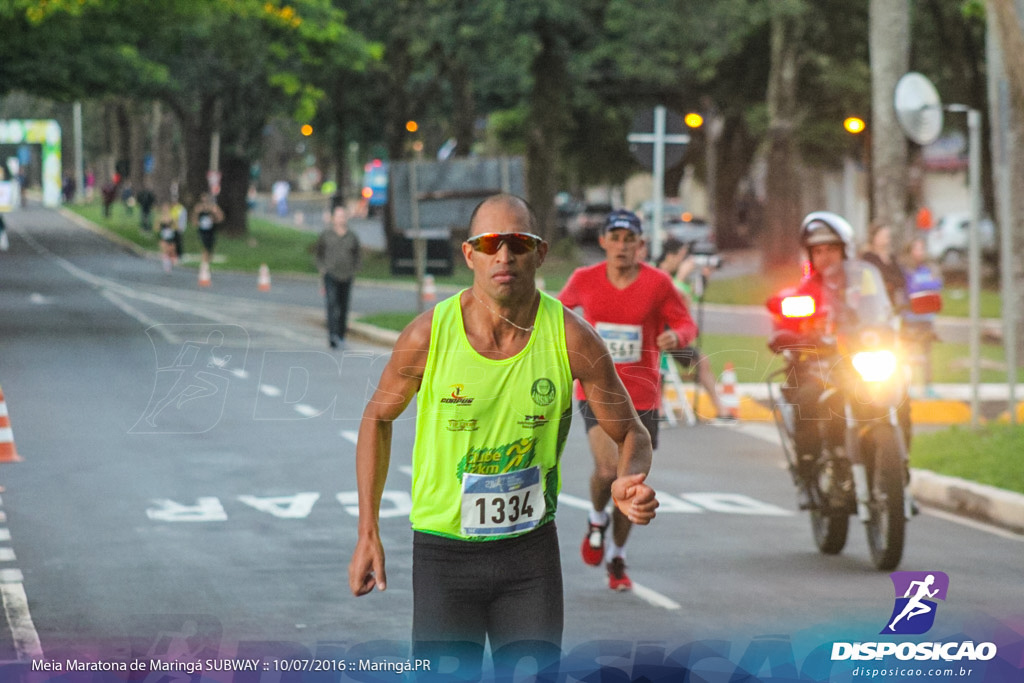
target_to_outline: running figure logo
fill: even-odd
[[[164,434],[195,434],[207,432],[215,427],[224,412],[228,388],[236,370],[243,369],[249,335],[241,328],[234,325],[158,325],[147,330],[157,356],[157,364],[153,393],[142,416],[131,429],[129,433]]]
[[[945,600],[949,584],[949,577],[943,572],[936,571],[918,572],[893,572],[890,577],[893,582],[896,598],[892,614],[886,627],[879,633],[888,634],[913,635],[926,633],[933,625],[937,607],[935,600]]]

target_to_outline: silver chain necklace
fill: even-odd
[[[510,325],[523,332],[530,333],[534,330],[535,325],[533,325],[526,327],[521,326],[510,320],[493,309],[482,299],[478,296],[473,288],[469,288],[474,297],[488,310]]]

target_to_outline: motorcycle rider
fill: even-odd
[[[801,510],[812,507],[809,485],[817,456],[825,442],[837,449],[845,448],[844,398],[839,391],[826,392],[825,378],[833,363],[828,360],[834,349],[829,343],[832,331],[823,327],[829,320],[841,324],[845,316],[856,314],[845,303],[847,284],[843,261],[856,259],[854,232],[849,223],[841,216],[831,212],[817,211],[806,215],[800,227],[800,244],[807,252],[809,267],[795,294],[812,296],[820,314],[795,324],[780,323],[769,342],[769,347],[777,353],[796,348],[816,350],[820,355],[817,362],[796,364],[796,374],[788,379],[782,389],[783,398],[792,406],[794,445],[797,462],[795,475],[798,481],[798,502]],[[909,402],[904,402],[898,410],[905,441],[909,449]],[[876,268],[868,262],[861,261],[863,268]]]

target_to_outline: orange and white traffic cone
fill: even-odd
[[[17,462],[22,460],[16,450],[11,427],[7,408],[2,389],[0,387],[0,463]]]
[[[735,419],[739,419],[739,412],[740,400],[736,390],[737,380],[733,362],[726,362],[720,380],[720,402],[723,408],[729,416]]]
[[[263,292],[270,291],[271,287],[271,279],[268,265],[264,263],[259,267],[258,282],[258,289]]]
[[[211,285],[211,273],[209,264],[203,260],[200,264],[198,279],[198,285],[201,287],[207,287]]]
[[[421,299],[424,304],[432,305],[436,301],[437,293],[434,277],[430,274],[425,274],[423,279]]]

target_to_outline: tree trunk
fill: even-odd
[[[910,12],[907,0],[870,0],[869,13],[870,17],[869,40],[872,81],[871,162],[873,215],[875,220],[892,226],[897,245],[908,238],[907,206],[909,181],[908,176],[908,142],[897,120],[894,107],[894,94],[897,81],[908,71],[910,43]]]
[[[154,168],[151,181],[158,203],[170,202],[172,198],[171,188],[180,175],[176,151],[177,147],[174,143],[177,132],[176,119],[158,102],[153,105],[154,117]]]
[[[471,79],[464,64],[457,63],[452,65],[450,80],[455,100],[455,105],[453,116],[454,137],[456,144],[454,155],[458,157],[468,157],[472,151],[475,130],[476,110]]]
[[[390,78],[391,86],[391,95],[387,102],[386,120],[384,125],[388,157],[391,162],[405,160],[406,138],[405,125],[410,113],[410,104],[407,92],[413,68],[412,59],[409,52],[409,40],[402,36],[392,35],[385,51],[386,73]],[[385,209],[382,221],[388,253],[394,253],[398,230],[393,221],[390,205],[396,200],[392,192],[388,192],[388,205]]]
[[[987,4],[991,45],[989,51],[990,99],[993,157],[1000,161],[1005,178],[1000,175],[996,183],[997,225],[1009,222],[1012,246],[1002,245],[1002,249],[1009,249],[1008,272],[1002,272],[1002,276],[1011,282],[1012,301],[1003,301],[1004,311],[1011,307],[1016,317],[1016,353],[1018,365],[1024,360],[1024,311],[1020,308],[1024,298],[1024,193],[1013,190],[1024,186],[1024,159],[1021,150],[1024,145],[1024,3],[1020,0],[989,0]]]
[[[771,21],[771,59],[768,89],[767,176],[765,214],[765,238],[762,242],[763,252],[763,267],[768,271],[792,265],[798,260],[798,235],[802,214],[800,198],[799,158],[794,131],[798,123],[797,90],[800,45],[803,34],[803,8],[791,7],[790,11],[773,9]]]
[[[247,233],[247,197],[249,182],[249,174],[250,162],[248,158],[226,151],[221,154],[222,164],[222,173],[221,192],[216,200],[226,216],[220,228],[226,236],[241,237]]]
[[[337,185],[336,194],[348,200],[352,187],[349,166],[347,141],[347,129],[348,123],[345,108],[348,88],[343,75],[339,73],[334,82],[331,109],[334,138],[331,145],[331,162],[335,168],[335,178]]]
[[[208,97],[201,100],[198,112],[194,115],[182,116],[182,109],[176,109],[181,123],[186,160],[185,177],[181,193],[182,202],[187,207],[195,206],[201,194],[210,191],[206,175],[210,167],[210,146],[215,123],[214,119],[215,101],[213,97]]]
[[[740,184],[749,171],[756,147],[755,143],[740,116],[730,116],[723,119],[722,133],[716,144],[718,151],[714,186],[715,226],[717,245],[722,249],[748,246],[751,238],[758,234],[760,226],[754,223],[752,207],[746,206],[746,200],[737,197]]]
[[[558,36],[542,25],[538,29],[538,37],[542,46],[531,67],[533,85],[529,97],[529,111],[527,119],[526,158],[526,180],[527,198],[537,215],[540,235],[551,242],[556,233],[555,197],[557,190],[555,173],[564,136],[564,128],[562,122],[566,116],[567,106],[565,95],[568,84],[566,60],[557,48]]]
[[[135,102],[131,102],[125,107],[128,118],[129,142],[129,175],[134,193],[137,195],[146,185],[146,175],[144,165],[147,145],[146,134],[147,129],[145,112],[143,106]]]

